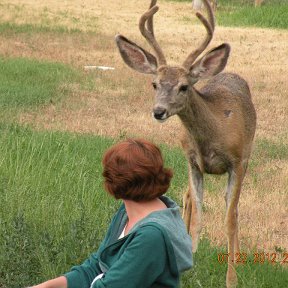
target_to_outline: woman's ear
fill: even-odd
[[[190,74],[191,78],[195,81],[192,82],[197,82],[198,80],[207,78],[211,76],[213,76],[221,72],[225,67],[226,66],[230,51],[230,45],[225,43],[213,49],[207,53],[199,60],[191,66],[190,70]]]
[[[157,70],[157,61],[155,57],[151,54],[145,50],[123,36],[121,35],[116,35],[115,39],[121,56],[124,61],[128,66],[137,71],[141,73],[150,74],[156,74]]]

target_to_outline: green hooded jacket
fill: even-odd
[[[124,204],[119,209],[115,215],[111,223],[105,238],[101,244],[97,252],[91,255],[82,265],[78,266],[72,267],[71,271],[65,274],[68,284],[68,288],[158,288],[179,287],[180,272],[187,270],[192,267],[192,246],[191,237],[187,234],[185,226],[179,212],[179,208],[176,203],[166,196],[159,197],[166,205],[168,209],[153,212],[135,224],[134,226],[125,237],[118,239],[126,224],[128,219]],[[104,272],[104,277],[93,282],[96,276]]]

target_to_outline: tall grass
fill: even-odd
[[[100,174],[101,170],[100,163],[102,152],[112,142],[104,139],[85,137],[79,139],[71,135],[54,133],[35,133],[27,129],[2,125],[1,130],[0,174],[1,190],[0,218],[1,222],[0,232],[1,260],[0,283],[6,287],[22,287],[45,278],[57,275],[65,270],[73,263],[77,263],[80,257],[86,255],[98,245],[109,222],[109,218],[115,209],[107,196],[103,193]]]
[[[113,201],[102,189],[101,167],[102,154],[114,141],[94,136],[78,136],[64,133],[36,132],[16,126],[9,126],[2,124],[0,128],[0,231],[0,287],[23,287],[60,274],[66,271],[74,264],[79,263],[93,251],[97,248],[104,234],[111,217],[117,209],[119,202]],[[186,183],[185,171],[186,163],[181,151],[171,151],[167,146],[164,150],[167,155],[167,166],[180,167],[175,174],[170,193],[178,197],[179,191]]]
[[[0,124],[0,267],[0,288],[7,288],[24,287],[61,274],[69,270],[72,265],[81,263],[92,251],[96,250],[103,236],[112,216],[120,204],[107,195],[102,186],[101,168],[101,160],[104,152],[115,140],[89,135],[76,135],[67,133],[49,132],[37,132],[15,125]],[[217,256],[226,249],[212,248],[208,242],[204,240],[200,243],[200,248],[195,257],[195,267],[184,275],[182,281],[182,287],[223,287],[227,265],[219,263]],[[239,274],[240,287],[285,287],[288,275],[288,271],[278,265],[258,264],[249,261],[237,270]],[[181,204],[181,193],[187,184],[186,161],[181,150],[162,146],[166,166],[173,168],[175,173],[172,185],[168,194]],[[272,149],[278,156],[279,150],[276,146]]]

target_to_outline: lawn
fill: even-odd
[[[288,29],[288,3],[285,3],[285,1],[277,0],[267,0],[259,7],[254,7],[254,0],[218,0],[217,2],[218,4],[216,12],[216,17],[218,24],[222,26],[235,27],[258,27],[269,28]],[[171,0],[169,1],[182,2],[186,2],[191,3],[191,1],[187,0]]]
[[[127,137],[144,137],[161,145],[166,164],[176,172],[168,194],[182,206],[182,196],[187,186],[187,165],[180,144],[181,126],[176,116],[162,125],[152,120],[153,92],[150,78],[133,72],[123,64],[114,44],[114,34],[122,33],[148,49],[137,28],[138,18],[147,7],[147,2],[125,1],[74,1],[62,3],[55,1],[5,0],[0,3],[0,210],[0,288],[24,287],[65,272],[73,265],[79,263],[96,249],[114,212],[121,203],[113,201],[103,190],[101,174],[101,161],[103,153],[110,145]],[[278,5],[279,1],[266,1],[264,6],[256,9],[246,1],[227,1],[221,0],[216,14],[217,24],[212,46],[228,41],[233,49],[226,70],[241,74],[249,83],[258,117],[257,132],[252,156],[242,190],[239,212],[240,216],[241,261],[237,268],[239,287],[284,287],[288,281],[288,264],[286,259],[288,244],[288,127],[288,90],[286,73],[288,49],[287,5]],[[202,240],[198,251],[194,256],[195,267],[182,276],[182,287],[224,287],[226,270],[226,240],[224,228],[225,203],[223,197],[227,177],[206,176],[205,187]],[[155,17],[155,30],[169,62],[178,64],[188,55],[190,47],[203,38],[204,29],[198,25],[191,9],[191,1],[159,1],[160,10]],[[84,70],[84,65],[99,65],[116,67],[112,71]]]

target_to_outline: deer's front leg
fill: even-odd
[[[192,237],[192,248],[193,252],[196,252],[198,246],[201,229],[202,225],[201,218],[202,213],[203,191],[203,175],[199,169],[195,166],[189,163],[189,188],[184,197],[184,203],[183,208],[184,206],[183,216],[186,226]]]
[[[225,200],[226,198],[226,213],[225,222],[226,232],[228,240],[228,269],[226,277],[226,284],[228,288],[232,287],[236,287],[237,283],[237,277],[234,265],[235,263],[235,254],[239,252],[238,225],[238,205],[244,173],[243,174],[243,169],[240,164],[236,169],[229,171],[228,185]]]

